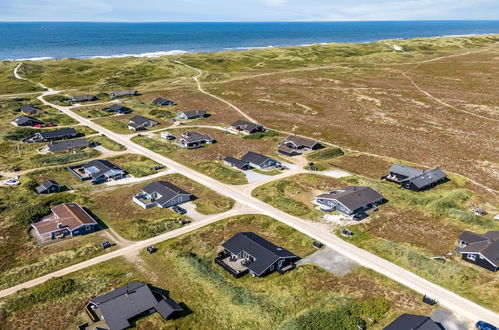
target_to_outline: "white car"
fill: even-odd
[[[16,186],[20,185],[20,181],[13,179],[9,179],[3,182],[5,183],[3,184],[11,186]]]

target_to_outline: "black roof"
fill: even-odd
[[[166,319],[174,312],[184,310],[180,306],[173,301],[169,299],[165,301],[162,297],[159,300],[154,294],[150,287],[145,283],[136,281],[110,292],[94,298],[89,301],[100,310],[105,322],[111,330],[119,330],[124,329],[130,326],[129,320],[149,310],[154,309]]]
[[[68,150],[72,148],[85,147],[87,147],[89,144],[88,140],[84,138],[80,138],[82,139],[76,139],[59,142],[53,142],[47,145],[50,152],[59,152]]]
[[[109,94],[113,97],[116,97],[132,95],[137,95],[138,93],[138,91],[136,90],[122,90],[118,91],[114,91]]]
[[[269,159],[273,159],[264,155],[253,152],[247,152],[241,159],[242,161],[251,163],[259,165],[263,164],[263,163]]]
[[[223,160],[228,163],[239,168],[243,168],[245,166],[249,164],[243,160],[237,159],[233,157],[227,156],[229,157],[225,157]]]
[[[223,244],[222,247],[233,254],[238,254],[243,251],[244,251],[253,257],[255,261],[246,266],[257,275],[261,274],[277,261],[282,258],[297,258],[297,256],[285,249],[277,246],[254,233],[250,232],[242,232],[235,235]]]
[[[189,194],[189,193],[178,187],[168,182],[164,181],[155,181],[141,189],[148,194],[157,193],[161,195],[161,197],[156,199],[156,203],[162,204],[166,203],[180,194]]]
[[[136,125],[142,125],[151,121],[155,122],[154,120],[143,116],[137,115],[130,118],[130,123],[132,123]]]
[[[38,186],[34,189],[39,193],[43,192],[43,191],[47,190],[52,186],[59,186],[58,183],[52,180],[47,180]]]
[[[206,111],[202,110],[192,110],[188,111],[183,111],[178,114],[180,114],[184,113],[187,118],[200,117],[198,116],[204,117],[206,115]]]
[[[176,103],[174,101],[166,99],[166,98],[159,97],[154,100],[153,101],[154,104],[159,105],[176,105]]]
[[[232,126],[231,127],[242,129],[247,131],[260,130],[264,127],[263,126],[255,123],[243,120],[239,120],[230,125]]]
[[[75,96],[74,96],[70,99],[74,102],[79,102],[92,101],[98,99],[93,95],[77,95]]]
[[[404,313],[404,314],[400,315],[397,319],[384,328],[384,330],[442,330],[430,317]]]
[[[36,123],[43,124],[43,122],[33,117],[24,115],[22,115],[13,120],[19,125],[21,125],[25,123],[30,122]]]
[[[384,199],[384,197],[373,189],[369,187],[361,186],[348,186],[339,190],[333,191],[328,194],[324,194],[317,196],[317,198],[324,199],[329,199],[337,201],[349,209],[349,210],[354,211],[358,209],[373,203],[378,202]]]
[[[123,105],[119,104],[114,104],[110,106],[105,108],[104,109],[108,111],[114,111],[114,112],[118,111],[123,110],[127,111],[130,110],[130,109]]]
[[[182,139],[187,143],[193,143],[206,141],[205,142],[213,141],[213,140],[209,135],[196,132],[192,131],[190,131],[182,133],[181,138]]]
[[[45,139],[63,138],[64,137],[74,136],[78,134],[78,131],[74,128],[63,128],[65,129],[61,129],[53,131],[47,131],[36,133],[40,138]]]
[[[34,112],[41,110],[40,108],[35,107],[31,105],[25,105],[19,110],[25,113],[29,113]]]
[[[433,168],[435,169],[428,170],[414,177],[408,178],[402,181],[403,182],[410,181],[419,188],[422,189],[427,187],[435,183],[439,182],[447,177],[445,173],[441,170],[438,168]]]
[[[470,244],[463,248],[459,248],[457,251],[460,253],[473,254],[480,254],[485,258],[492,264],[497,267],[499,267],[499,231],[490,231],[482,235],[470,232],[465,231],[460,235],[459,239],[465,241]]]
[[[101,176],[105,173],[111,170],[123,171],[120,167],[114,164],[107,160],[106,160],[96,159],[98,160],[93,160],[83,166],[83,168],[87,170],[93,167],[95,167],[98,171],[94,173],[91,173],[92,178],[97,178]]]

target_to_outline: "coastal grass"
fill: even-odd
[[[154,169],[154,167],[160,165],[160,164],[142,155],[134,154],[125,154],[110,158],[109,160],[120,167],[128,173],[135,177],[139,178],[148,176],[156,173],[159,171]]]
[[[8,61],[0,61],[0,94],[15,94],[24,93],[41,92],[44,90],[37,85],[27,81],[23,80],[16,79],[13,73],[14,69],[17,64],[16,62]]]
[[[145,136],[137,136],[132,138],[132,141],[164,156],[170,158],[224,183],[236,185],[246,184],[247,182],[246,176],[241,172],[224,166],[220,163],[214,160],[215,157],[213,152],[210,152],[214,145],[206,146],[202,148],[193,150],[188,150],[182,149],[170,142],[160,140],[159,137],[152,138]],[[210,155],[203,157],[206,153],[210,153]],[[191,161],[192,157],[198,160]]]
[[[138,183],[91,191],[87,193],[90,200],[89,207],[94,215],[125,238],[131,240],[140,240],[152,237],[180,227],[179,219],[189,217],[179,215],[170,209],[164,209],[157,207],[149,209],[144,209],[132,200],[133,196],[140,192],[142,188],[154,181],[168,181],[195,196],[193,202],[198,212],[204,214],[216,214],[230,210],[235,202],[231,199],[220,195],[192,180],[180,174],[170,174],[157,178]]]
[[[59,324],[73,325],[89,322],[83,307],[90,297],[102,294],[136,280],[143,281],[168,292],[168,296],[187,307],[190,312],[172,320],[166,321],[156,314],[139,318],[134,325],[138,329],[146,329],[172,327],[186,329],[195,328],[202,324],[210,328],[226,328],[228,323],[233,327],[251,329],[271,328],[282,329],[295,329],[304,324],[320,325],[334,317],[334,324],[365,323],[370,318],[375,322],[370,328],[381,329],[402,312],[409,312],[426,315],[431,313],[432,307],[423,304],[415,293],[389,279],[359,266],[345,276],[337,276],[313,265],[302,266],[284,275],[275,273],[263,278],[247,276],[236,279],[213,262],[218,246],[237,232],[251,231],[303,257],[313,252],[312,239],[279,222],[267,217],[258,215],[246,215],[230,218],[156,245],[158,250],[155,254],[140,253],[133,264],[124,258],[117,258],[68,275],[57,281],[70,283],[69,288],[62,294],[54,294],[58,290],[52,282],[19,292],[3,300],[2,308],[3,324],[8,328],[15,324],[19,328],[34,328],[39,321],[48,326]],[[39,296],[39,292],[44,299],[31,299],[29,303],[27,297]],[[210,297],[210,303],[206,304],[206,297]]]
[[[462,261],[459,254],[457,254],[445,262],[432,259],[433,255],[429,254],[426,250],[417,248],[403,243],[397,243],[376,237],[356,226],[352,226],[348,228],[355,234],[350,238],[346,238],[338,232],[339,237],[402,267],[436,284],[446,288],[483,306],[495,311],[499,311],[499,303],[496,298],[499,279],[491,272]]]
[[[126,147],[104,136],[99,135],[94,137],[90,138],[89,142],[95,142],[96,144],[101,146],[111,151],[117,151],[115,152],[127,150],[126,149]]]

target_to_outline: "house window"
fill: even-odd
[[[85,228],[87,231],[91,229],[91,226],[87,225]]]
[[[476,255],[474,254],[468,254],[467,257],[468,260],[475,261],[476,259]]]

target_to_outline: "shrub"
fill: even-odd
[[[326,160],[338,157],[344,155],[344,152],[339,148],[324,148],[326,149],[321,149],[313,152],[309,154],[306,158],[307,158],[307,160],[315,161]]]
[[[36,130],[28,128],[16,128],[18,129],[10,130],[4,137],[5,139],[18,141],[29,137],[40,131],[41,130]]]
[[[69,278],[63,278],[60,277],[51,279],[44,283],[37,286],[30,290],[28,294],[16,299],[8,301],[6,309],[12,311],[16,311],[28,308],[36,304],[55,300],[59,299],[73,292],[76,288],[76,284],[74,280]]]
[[[279,136],[279,133],[273,130],[267,130],[264,132],[259,132],[245,136],[244,135],[243,139],[252,140],[258,140],[267,137],[274,137]]]

